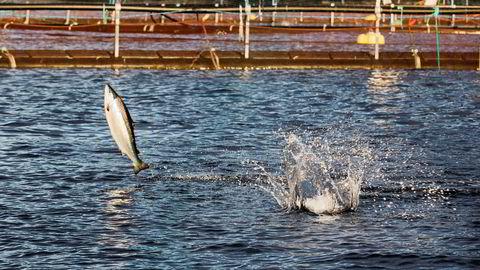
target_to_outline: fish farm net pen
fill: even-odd
[[[333,3],[336,5],[374,5],[377,0],[332,0],[328,1],[316,0],[249,0],[248,2],[252,5],[273,6],[271,5],[284,6],[319,6]],[[155,5],[164,4],[168,5],[185,4],[193,6],[205,6],[218,4],[225,6],[237,6],[245,3],[245,0],[191,0],[187,1],[171,0],[146,0],[122,0],[121,4],[144,4]],[[96,0],[85,0],[81,1],[75,0],[71,1],[47,0],[2,0],[0,3],[7,3],[22,4],[28,2],[32,4],[40,3],[45,4],[54,4],[58,3],[63,4],[67,3],[72,4],[114,4],[116,0],[106,0],[102,1]],[[448,0],[439,0],[436,2],[440,5],[448,5],[455,4],[459,6],[468,4],[470,6],[480,5],[480,0],[458,0],[454,1]],[[390,1],[382,1],[382,3],[392,3],[396,5],[420,5],[425,1],[415,0],[394,0]]]
[[[226,55],[248,59],[251,51],[253,60],[265,59],[276,60],[292,61],[303,58],[297,54],[283,55],[274,52],[333,53],[370,53],[375,45],[375,62],[380,53],[396,52],[401,53],[417,50],[422,61],[430,61],[432,56],[423,54],[434,52],[437,68],[440,69],[440,59],[445,67],[449,65],[445,59],[455,60],[449,53],[469,53],[477,50],[480,25],[480,1],[463,1],[438,1],[439,6],[433,7],[419,5],[419,1],[382,1],[381,11],[374,14],[373,1],[189,1],[185,4],[175,1],[121,1],[122,5],[118,11],[120,15],[115,17],[113,1],[30,1],[28,5],[23,1],[0,2],[1,46],[7,48],[15,57],[15,50],[91,50],[106,51],[112,48],[112,34],[118,29],[115,39],[122,42],[115,42],[115,58],[119,57],[118,50],[144,50],[144,54],[165,50],[182,50],[178,57],[189,62],[188,51],[195,52],[199,64],[206,57],[217,69],[225,60]],[[252,5],[251,14],[240,13],[240,7],[248,3]],[[245,32],[251,33],[247,43],[238,38]],[[33,38],[20,31],[38,31]],[[370,56],[363,56],[364,65],[369,65]],[[272,52],[271,56],[259,56],[259,53]],[[55,41],[55,36],[63,36],[62,40]],[[344,60],[354,62],[358,60],[353,55],[351,60]],[[370,32],[376,32],[374,41]],[[435,29],[429,24],[434,21]],[[317,55],[315,59],[325,59]],[[413,62],[412,58],[403,61]],[[55,32],[46,34],[50,29]],[[37,54],[33,58],[42,58]],[[325,58],[334,59],[333,55]],[[204,51],[210,55],[203,56]],[[472,58],[464,57],[465,61]]]

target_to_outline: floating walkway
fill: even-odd
[[[249,59],[245,59],[243,52],[235,51],[162,51],[140,50],[128,50],[120,51],[119,57],[114,57],[113,51],[103,50],[13,50],[9,51],[3,50],[0,54],[0,68],[96,68],[119,69],[171,69],[216,70],[222,69],[229,70],[252,69],[438,69],[440,64],[440,69],[467,70],[479,70],[479,53],[471,52],[449,52],[441,53],[438,59],[436,52],[419,52],[416,57],[410,52],[381,52],[378,60],[374,60],[374,56],[367,52],[326,52],[278,51],[262,51],[250,52]]]

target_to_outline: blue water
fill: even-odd
[[[480,78],[478,72],[432,71],[222,71],[68,70],[1,70],[0,106],[0,269],[173,269],[216,268],[297,269],[382,268],[471,269],[480,265]],[[287,190],[284,154],[291,134],[299,137],[331,169],[332,177],[341,178],[353,158],[362,166],[353,172],[363,181],[358,208],[334,215],[316,215],[295,207],[285,208],[279,200],[277,188]],[[134,176],[129,159],[120,154],[110,135],[103,111],[103,89],[110,82],[123,97],[136,124],[137,145],[143,159],[155,168]]]

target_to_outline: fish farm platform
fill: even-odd
[[[251,52],[248,59],[245,59],[243,52],[235,51],[172,51],[130,50],[121,50],[118,57],[114,57],[113,51],[103,50],[12,50],[8,51],[4,50],[0,54],[0,68],[98,68],[121,69],[163,69],[224,70],[263,69],[438,69],[440,64],[440,69],[467,70],[479,70],[479,52],[448,52],[440,53],[439,59],[436,52],[419,52],[416,60],[411,52],[380,52],[379,60],[375,60],[373,54],[366,52],[316,52],[294,51],[259,51]]]

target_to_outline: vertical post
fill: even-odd
[[[250,51],[249,45],[250,21],[251,11],[251,7],[247,0],[245,1],[247,2],[246,4],[245,11],[246,15],[245,34],[245,59],[249,59],[249,49]]]
[[[70,24],[70,20],[71,10],[67,10],[65,24],[66,25]]]
[[[300,12],[300,22],[303,22],[303,12]]]
[[[183,22],[185,18],[184,15],[183,11],[182,14],[181,21]],[[176,3],[177,10],[178,9],[180,9],[178,8],[182,5],[180,3]],[[178,10],[177,11],[178,13]]]
[[[218,24],[219,20],[219,14],[217,10],[215,13],[215,24]],[[218,10],[219,5],[217,2],[215,5],[215,6]]]
[[[468,12],[467,14],[466,12],[465,17],[466,22],[468,22],[469,17],[468,19]],[[469,0],[466,0],[465,6],[466,4],[467,8],[469,5]],[[468,8],[466,9],[468,10]]]
[[[223,10],[222,13],[220,15],[220,21],[223,22]],[[224,2],[223,4],[223,0],[220,0],[220,6],[222,6],[223,8]]]
[[[244,41],[244,33],[243,18],[242,5],[239,5],[239,39],[240,41]]]
[[[330,21],[330,25],[333,26],[334,24],[334,18],[335,14],[334,11],[331,11]],[[335,6],[335,4],[333,3],[331,3],[331,7],[334,8]]]
[[[378,60],[379,58],[379,39],[380,33],[379,29],[380,23],[381,13],[380,0],[376,0],[375,12],[376,18],[376,30],[375,35],[376,35],[375,39],[376,39],[375,50],[374,57],[375,55],[375,60]]]
[[[342,11],[341,16],[341,22],[344,22],[344,14]],[[344,4],[344,0],[341,1],[342,7],[343,7],[345,3]]]
[[[330,26],[334,26],[333,25],[335,21],[335,12],[333,11],[331,12],[330,13]],[[331,3],[330,5],[333,9],[335,7],[335,3]]]
[[[26,10],[26,15],[25,19],[24,24],[29,24],[30,14],[30,10]],[[29,4],[28,0],[26,3]]]
[[[103,24],[107,24],[108,22],[108,12],[105,7],[105,4],[103,4],[103,15],[102,13],[103,17]]]
[[[455,14],[452,14],[452,19],[451,26],[454,27],[455,27]],[[452,8],[455,9],[456,9],[456,5],[454,4],[454,0],[452,0],[451,3]]]
[[[416,49],[412,49],[412,54],[414,58],[414,62],[416,70],[417,69],[421,69],[421,60],[419,56],[418,55],[418,50]]]
[[[258,6],[258,12],[259,10],[258,16],[259,14],[259,20],[262,21],[263,21],[262,5],[262,2],[260,2]]]
[[[440,70],[441,67],[440,62],[440,44],[439,25],[439,7],[437,6],[435,6],[434,11],[435,22],[436,32],[436,49],[437,61],[438,69]]]
[[[164,24],[165,22],[165,16],[162,15],[164,14],[160,14],[161,16],[161,24]],[[163,9],[165,7],[165,3],[162,3],[161,6]]]
[[[480,46],[479,49],[479,63],[478,61],[479,65],[477,69],[477,71],[480,71]]]
[[[401,13],[400,22],[401,20],[401,28],[403,31],[403,6],[400,6],[396,8],[400,9]]]
[[[391,27],[390,31],[393,32],[395,32],[394,17],[393,10],[395,5],[393,3],[389,6],[391,7],[390,19]]]
[[[114,57],[117,58],[119,57],[119,41],[120,23],[120,15],[121,5],[120,0],[116,0],[115,7],[115,44]]]
[[[271,4],[274,6],[274,10],[272,14],[272,26],[275,26],[276,15],[277,5],[276,1]]]

